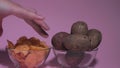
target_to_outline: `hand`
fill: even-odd
[[[10,15],[14,15],[20,18],[25,20],[27,24],[28,23],[31,27],[32,26],[34,30],[40,34],[40,35],[44,37],[48,37],[48,34],[44,31],[49,30],[49,28],[45,22],[44,21],[44,17],[41,16],[36,13],[29,10],[25,8],[24,8],[18,4],[13,2],[9,0],[0,0],[0,36],[1,36],[3,31],[2,26],[2,21],[4,17],[5,19],[5,17]]]

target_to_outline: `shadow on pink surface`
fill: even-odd
[[[3,65],[8,67],[9,68],[15,68],[13,64],[8,55],[7,51],[1,51],[0,49],[0,65]],[[44,64],[40,67],[38,68],[61,68],[61,65],[57,62],[57,58],[55,57],[53,58],[49,61]],[[97,59],[94,59],[92,63],[91,62],[90,67],[94,67],[98,62]],[[90,56],[91,55],[87,55],[87,59],[86,60],[89,60]],[[87,62],[88,61],[86,61],[86,62]]]
[[[13,64],[8,55],[7,51],[1,51],[0,49],[0,65],[3,65],[8,67],[9,68],[15,68]]]

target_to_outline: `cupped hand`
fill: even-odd
[[[10,15],[14,15],[19,18],[24,19],[26,22],[27,23],[39,34],[43,37],[48,37],[48,33],[47,35],[46,30],[49,30],[49,28],[47,24],[45,23],[44,18],[43,16],[37,14],[37,13],[27,9],[18,4],[13,2],[9,0],[0,0],[0,36],[1,36],[3,31],[2,24],[2,20],[6,17]]]

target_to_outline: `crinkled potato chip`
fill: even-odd
[[[18,39],[16,44],[14,45],[11,41],[7,40],[8,41],[8,45],[7,48],[11,49],[15,49],[16,51],[20,51],[33,50],[39,50],[43,49],[41,50],[48,48],[48,47],[44,41],[40,41],[40,40],[34,37],[32,37],[28,39],[27,37],[23,36]]]

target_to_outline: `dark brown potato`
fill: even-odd
[[[88,31],[88,36],[91,42],[91,45],[90,50],[92,50],[98,47],[102,39],[102,35],[100,31],[96,29],[92,29]]]
[[[56,33],[52,38],[52,42],[51,40],[53,46],[54,46],[55,49],[60,50],[66,50],[66,49],[62,44],[63,38],[67,37],[69,34],[65,32],[60,32]]]
[[[76,66],[79,65],[82,60],[83,60],[84,56],[84,52],[76,51],[69,50],[69,52],[68,50],[65,56],[65,59],[67,64],[72,66]]]
[[[90,41],[87,35],[77,34],[73,34],[68,36],[63,40],[63,45],[64,45],[66,49],[71,50],[75,50],[84,51],[89,50],[90,45]]]
[[[87,34],[88,30],[88,27],[86,23],[82,21],[78,21],[74,23],[71,28],[71,34],[77,34],[75,33],[82,34]]]

